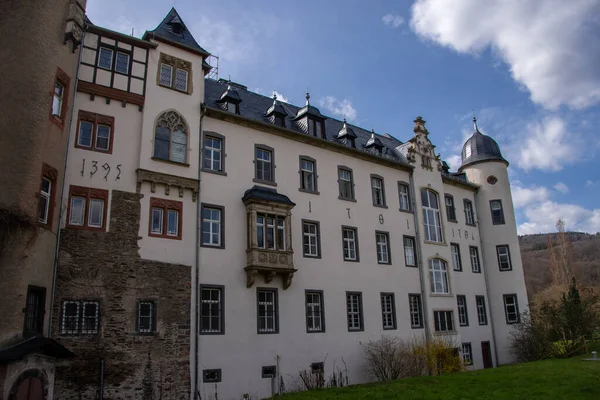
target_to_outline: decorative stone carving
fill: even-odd
[[[65,28],[64,43],[65,45],[69,39],[72,43],[72,52],[74,53],[77,48],[81,44],[83,36],[84,17],[85,11],[76,0],[71,0],[71,3],[69,5],[68,15]]]
[[[192,191],[192,199],[195,203],[198,192],[198,181],[193,179],[180,177],[142,169],[136,169],[137,177],[136,191],[140,194],[142,182],[150,182],[151,186],[151,191],[153,194],[156,190],[156,184],[160,184],[165,185],[165,191],[168,195],[170,186],[178,187],[179,197],[183,197],[185,189]]]

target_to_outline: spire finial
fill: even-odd
[[[228,90],[231,90],[231,77],[229,73],[228,80]]]
[[[306,100],[306,104],[307,106],[311,104],[309,102],[310,96],[309,91],[307,86],[306,91],[306,97],[305,95]]]
[[[273,90],[273,100],[276,101],[277,99],[277,97],[276,90]]]
[[[473,111],[473,118],[474,128],[475,132],[479,132],[477,124],[477,120]]]

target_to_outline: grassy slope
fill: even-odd
[[[494,400],[505,399],[509,400],[566,399],[600,399],[600,362],[582,361],[581,357],[565,360],[550,360],[456,374],[449,376],[408,378],[395,381],[362,385],[352,387],[297,393],[283,396],[284,400],[307,399],[379,399],[384,400],[391,399],[414,400],[418,399],[469,400],[474,399]]]

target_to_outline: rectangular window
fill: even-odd
[[[399,199],[400,211],[409,211],[411,210],[410,203],[410,195],[409,188],[408,184],[398,183]]]
[[[342,227],[343,245],[343,255],[345,261],[358,261],[358,250],[357,229],[350,227]]]
[[[233,102],[225,102],[227,111],[236,114],[238,114],[238,104]]]
[[[96,334],[99,332],[100,320],[100,302],[93,300],[66,300],[61,302],[61,311],[60,330],[61,334],[74,335],[83,334]]]
[[[224,232],[223,228],[224,226],[223,222],[224,208],[220,206],[209,205],[207,204],[202,204],[202,245],[211,247],[224,248]]]
[[[223,163],[223,138],[219,138],[214,136],[206,135],[203,142],[203,169],[214,172],[224,172]]]
[[[506,320],[506,324],[514,324],[520,322],[520,315],[518,306],[517,295],[515,294],[506,294],[508,295],[503,295]]]
[[[457,304],[459,321],[459,325],[462,326],[467,326],[469,325],[468,314],[468,309],[467,305],[466,296],[462,295],[457,295]]]
[[[363,331],[364,329],[363,325],[362,304],[362,292],[346,292],[347,308],[347,319],[348,331]]]
[[[452,255],[453,267],[454,271],[462,271],[462,264],[459,244],[455,243],[451,243],[451,251]]]
[[[475,221],[474,216],[472,201],[464,199],[464,209],[466,224],[469,225],[475,225]]]
[[[479,325],[487,325],[487,314],[484,296],[476,296],[476,301],[478,320]]]
[[[499,266],[500,271],[508,271],[512,270],[511,258],[510,255],[509,246],[507,245],[500,245],[496,247],[497,251],[498,264]]]
[[[478,250],[478,248],[474,246],[469,246],[470,258],[471,260],[472,272],[476,273],[480,273],[481,272],[481,268]]]
[[[384,184],[383,178],[376,176],[371,175],[372,200],[374,206],[382,207],[386,207]]]
[[[106,230],[106,212],[108,200],[108,191],[71,185],[69,191],[69,200],[68,223],[69,227],[73,228],[95,230]]]
[[[160,72],[159,83],[164,86],[171,87],[172,85],[172,80],[173,68],[170,64],[161,63],[160,68]]]
[[[403,239],[404,247],[405,266],[409,267],[416,267],[416,259],[415,242],[414,238],[405,236]]]
[[[119,73],[126,74],[128,74],[129,70],[129,62],[130,58],[129,54],[122,52],[117,52],[115,67],[115,71]]]
[[[440,259],[431,259],[429,262],[429,268],[431,289],[431,293],[436,294],[450,294],[449,281],[446,262]]]
[[[313,193],[317,193],[317,183],[316,166],[316,162],[314,159],[304,156],[300,156],[300,190]]]
[[[62,114],[64,97],[65,87],[61,82],[57,81],[56,80],[54,89],[52,107],[52,115],[61,118],[64,116]]]
[[[271,333],[278,333],[278,320],[277,289],[258,288],[257,290],[258,334]]]
[[[376,232],[376,240],[377,256],[377,260],[379,264],[391,264],[391,261],[389,245],[390,240],[389,239],[389,233],[385,232]]]
[[[446,212],[448,221],[451,221],[456,222],[456,215],[454,201],[452,196],[450,195],[445,195],[445,200]]]
[[[201,285],[200,290],[200,334],[224,334],[224,287],[222,286]]]
[[[285,236],[285,217],[268,214],[257,214],[257,221],[256,225],[257,233],[257,244],[259,248],[264,248],[272,250],[286,250]]]
[[[453,311],[434,311],[434,323],[436,332],[454,332]]]
[[[188,71],[181,69],[177,68],[176,70],[175,85],[175,89],[185,92],[189,91],[188,90],[187,85],[188,87]]]
[[[395,298],[394,293],[381,293],[381,304],[382,312],[383,330],[390,330],[397,329],[396,321],[395,302]]]
[[[345,200],[354,200],[354,188],[352,170],[344,168],[338,167],[338,174],[339,194],[339,198]]]
[[[151,334],[156,332],[156,301],[141,300],[137,302],[136,321],[136,332],[142,334]]]
[[[433,191],[428,189],[421,189],[421,195],[422,207],[424,222],[425,240],[435,242],[443,242],[442,229],[439,207],[438,198],[437,194]]]
[[[203,378],[202,381],[204,383],[216,383],[221,382],[222,376],[222,370],[220,369],[204,369],[202,373]]]
[[[26,298],[26,305],[24,309],[25,316],[24,317],[24,325],[23,336],[27,338],[33,336],[40,334],[43,334],[43,329],[45,313],[45,308],[46,288],[42,287],[33,286],[29,285],[28,288]]]
[[[318,222],[314,221],[308,221],[302,220],[303,238],[303,253],[304,257],[309,257],[320,258],[320,227]]]
[[[492,217],[492,221],[494,225],[500,225],[505,224],[505,222],[502,204],[501,200],[491,200],[490,203],[491,213]]]
[[[468,366],[473,365],[472,349],[471,344],[472,343],[462,343],[461,348],[462,346],[462,357],[464,365]]]
[[[274,182],[273,165],[273,151],[265,148],[257,147],[255,149],[255,179],[262,182]]]
[[[182,237],[182,214],[183,202],[156,198],[150,197],[150,212],[149,231],[148,235],[152,237],[159,237],[180,240]]]
[[[112,149],[114,121],[114,117],[80,110],[78,114],[78,128],[76,132],[76,136],[75,147],[83,149],[107,153],[112,153]]]
[[[424,327],[423,320],[423,316],[421,298],[421,294],[409,294],[409,303],[411,323],[411,328],[416,329]]]
[[[262,378],[275,378],[277,374],[277,367],[274,365],[270,365],[272,366],[263,366],[262,369]]]
[[[100,47],[98,61],[98,67],[105,69],[111,70],[112,68],[113,50],[105,47]]]
[[[41,184],[40,195],[38,207],[38,221],[43,224],[47,224],[52,221],[49,221],[49,214],[51,203],[51,198],[52,194],[51,192],[52,186],[52,182],[49,178],[43,177]]]
[[[325,330],[324,310],[323,303],[323,291],[305,291],[306,312],[306,316],[307,332],[324,332]]]

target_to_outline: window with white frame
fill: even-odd
[[[129,70],[129,64],[130,58],[129,54],[122,52],[117,52],[115,64],[115,72],[116,72],[124,74],[128,74]]]
[[[414,238],[405,236],[403,239],[404,247],[405,266],[409,267],[416,267],[415,246],[415,242]]]
[[[492,217],[492,221],[494,225],[500,225],[505,223],[503,209],[501,200],[491,200],[490,203],[491,213]]]
[[[200,334],[220,334],[224,333],[224,288],[221,286],[217,286],[201,285],[200,306]]]
[[[469,246],[470,258],[471,260],[472,272],[476,273],[480,273],[481,272],[481,268],[479,256],[478,248],[474,246]]]
[[[43,177],[42,178],[38,208],[38,221],[43,224],[48,224],[49,220],[49,214],[51,202],[52,195],[51,191],[52,187],[52,182],[49,178]]]
[[[56,80],[53,94],[52,111],[52,115],[61,118],[63,117],[62,113],[63,109],[63,105],[65,86],[60,82]]]
[[[173,68],[170,64],[161,63],[160,68],[160,74],[159,81],[160,85],[171,87]]]
[[[277,289],[259,289],[257,291],[258,315],[258,333],[278,333],[278,320],[277,297]]]
[[[151,334],[156,332],[156,302],[147,300],[141,300],[137,302],[136,331],[141,334]]]
[[[465,220],[467,225],[475,225],[473,206],[471,201],[465,199],[463,203],[464,205]]]
[[[105,209],[108,198],[108,191],[99,189],[95,189],[76,186],[70,186],[69,214],[68,225],[75,228],[94,230],[104,230],[106,216]]]
[[[421,189],[421,195],[423,212],[424,222],[425,240],[435,242],[443,242],[442,229],[439,208],[438,195],[430,189]]]
[[[339,198],[346,200],[354,200],[353,178],[351,170],[344,168],[338,167],[338,172],[339,194]]]
[[[218,172],[223,172],[222,157],[223,143],[223,139],[213,136],[205,135],[203,143],[203,168],[206,170]]]
[[[99,330],[100,318],[100,306],[98,301],[90,300],[66,300],[61,303],[60,333],[67,335],[81,335],[97,334]]]
[[[286,250],[285,237],[285,217],[267,214],[258,213],[256,221],[257,233],[257,244],[259,248],[274,250]]]
[[[469,326],[468,312],[466,296],[462,295],[457,295],[457,305],[459,321],[459,325],[462,326]]]
[[[358,292],[346,292],[347,308],[347,323],[349,331],[360,331],[364,330],[363,324],[362,305],[362,293]]]
[[[382,313],[383,329],[388,330],[397,329],[396,322],[395,304],[394,293],[381,293],[381,303]]]
[[[105,47],[104,47],[100,47],[98,59],[98,67],[105,69],[112,70],[113,50]]]
[[[462,357],[464,365],[465,365],[469,366],[474,364],[473,363],[472,348],[471,343],[462,343],[461,347],[462,351]]]
[[[454,201],[453,197],[450,195],[445,195],[445,201],[446,213],[448,221],[456,221],[456,215]]]
[[[306,313],[307,332],[325,332],[325,325],[323,307],[323,291],[305,291]]]
[[[421,294],[409,294],[409,303],[411,324],[411,328],[416,329],[424,327],[423,320],[423,316],[421,298]]]
[[[497,253],[498,263],[500,271],[508,271],[512,270],[511,258],[510,255],[509,246],[507,245],[500,245],[495,249],[497,249]]]
[[[385,207],[385,200],[384,183],[383,178],[376,176],[371,176],[372,199],[374,206]]]
[[[460,252],[460,248],[459,244],[455,243],[451,243],[451,250],[453,266],[454,271],[462,271],[462,264]]]
[[[391,261],[389,247],[389,233],[385,232],[376,232],[377,260],[379,264],[391,264]]]
[[[310,221],[302,221],[303,237],[303,255],[306,257],[320,257],[320,244],[319,223]]]
[[[514,324],[520,322],[520,315],[518,306],[517,295],[515,294],[508,294],[503,296],[504,300],[504,305],[506,320],[506,324]]]
[[[300,190],[308,192],[317,192],[316,173],[316,164],[314,160],[306,157],[300,157]]]
[[[478,320],[479,325],[487,325],[487,314],[484,296],[476,296],[476,301]]]
[[[434,327],[436,332],[454,332],[453,311],[434,311]]]
[[[224,247],[223,232],[223,208],[219,206],[202,205],[202,246],[218,247],[222,248]]]
[[[429,260],[429,271],[431,287],[431,292],[434,294],[450,294],[447,266],[445,261],[437,258]]]
[[[256,147],[255,152],[255,179],[259,181],[268,182],[274,182],[273,165],[272,157],[273,155],[272,151],[268,149],[260,147]]]
[[[182,225],[181,216],[183,203],[181,202],[164,199],[154,198],[150,198],[150,217],[149,236],[162,237],[172,239],[181,239],[181,223]]]
[[[410,196],[409,187],[407,184],[399,183],[398,185],[400,210],[405,211],[410,211],[411,207],[410,206]]]
[[[358,261],[357,233],[356,228],[346,227],[342,227],[343,245],[343,255],[345,261]]]

